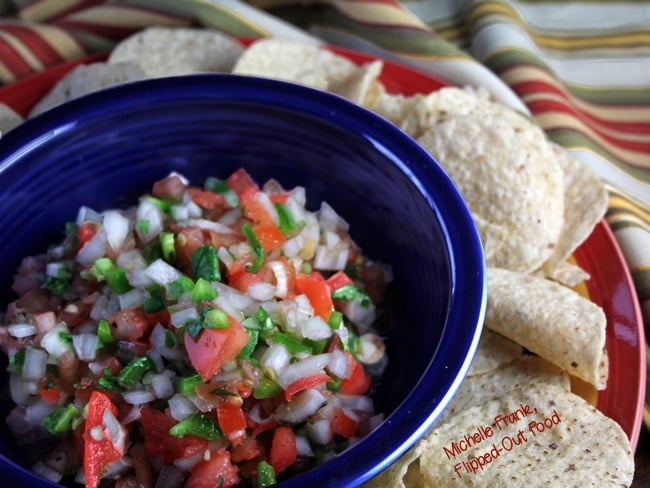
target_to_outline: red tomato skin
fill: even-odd
[[[332,432],[349,439],[354,437],[357,427],[357,421],[346,415],[344,411],[339,408],[335,408],[330,419],[330,425]]]
[[[274,469],[276,474],[280,473],[296,462],[297,455],[297,451],[295,434],[293,430],[290,426],[285,426],[281,425],[276,428],[274,432],[269,455],[269,462]]]
[[[343,271],[338,271],[326,280],[330,288],[331,292],[333,292],[344,286],[353,284],[353,280]]]
[[[241,441],[245,435],[245,429],[247,428],[247,424],[245,416],[242,410],[241,406],[232,404],[224,401],[217,405],[217,415],[218,423],[227,438],[232,442],[241,442]]]
[[[300,378],[292,384],[288,385],[284,392],[285,398],[288,403],[295,395],[300,392],[314,387],[332,380],[331,377],[323,373],[318,373],[313,375]]]
[[[314,315],[318,316],[327,322],[333,309],[333,303],[330,288],[320,273],[313,272],[308,275],[298,275],[296,278],[296,287],[300,293],[305,295],[309,300],[314,310]]]
[[[231,463],[230,454],[224,449],[210,452],[210,459],[200,461],[190,470],[191,474],[185,485],[186,488],[213,488],[218,487],[225,488],[229,488],[240,483],[239,471],[237,467]]]
[[[253,230],[258,238],[261,246],[265,253],[269,254],[285,242],[286,238],[277,225],[273,223],[268,224],[254,226]]]
[[[103,422],[104,411],[109,410],[116,418],[118,414],[118,409],[107,396],[98,391],[93,391],[88,402],[87,415],[83,437],[84,442],[83,469],[87,488],[96,488],[99,484],[101,477],[111,464],[117,461],[121,458],[123,453],[119,452],[113,444],[112,440],[104,435],[101,440],[95,440],[90,433],[93,428],[100,425],[104,431]]]
[[[239,168],[228,177],[226,181],[230,188],[238,195],[248,188],[252,188],[257,189],[258,187],[253,179],[244,168]]]
[[[353,357],[351,353],[346,352],[351,370],[350,377],[342,380],[340,392],[346,394],[363,395],[367,393],[370,387],[371,382],[371,378],[365,371],[362,365]]]

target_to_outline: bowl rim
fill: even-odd
[[[221,73],[211,73],[142,80],[102,90],[68,102],[26,121],[3,137],[0,147],[0,173],[18,171],[14,166],[21,156],[40,145],[84,123],[102,117],[102,106],[111,101],[111,111],[132,109],[172,98],[175,102],[224,99],[270,105],[302,112],[344,127],[347,131],[360,133],[378,149],[400,153],[396,164],[425,199],[438,220],[446,240],[453,282],[447,318],[437,351],[411,392],[376,429],[357,443],[327,462],[282,483],[283,487],[297,487],[312,483],[322,486],[324,480],[334,486],[356,486],[372,478],[392,464],[417,442],[430,429],[456,393],[468,371],[478,345],[486,307],[486,266],[480,239],[468,208],[454,184],[438,162],[408,135],[386,119],[339,96],[312,88],[277,80]],[[0,455],[0,467],[25,480],[42,481],[27,469]],[[336,473],[336,480],[331,480],[330,473]],[[42,486],[59,486],[47,482]]]

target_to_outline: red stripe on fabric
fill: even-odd
[[[36,31],[23,26],[5,24],[0,26],[0,30],[5,31],[19,40],[33,53],[40,59],[44,66],[52,66],[60,63],[66,60],[51,46],[51,44]]]
[[[3,39],[0,38],[0,58],[2,58],[4,64],[13,74],[16,80],[34,72],[35,71],[10,44]]]
[[[75,31],[80,31],[108,39],[115,40],[120,40],[130,35],[139,30],[142,27],[130,27],[130,28],[110,26],[88,22],[63,19],[53,22],[54,25],[67,30]]]
[[[54,16],[38,18],[35,20],[42,23],[49,23],[57,19],[78,11],[91,7],[105,3],[105,0],[82,0],[58,12]],[[19,10],[19,16],[21,11],[27,11],[40,3],[44,3],[51,0],[35,0],[21,6]]]
[[[512,85],[513,89],[523,100],[526,95],[544,93],[554,94],[560,96],[564,101],[563,103],[553,100],[548,100],[529,102],[528,105],[536,104],[542,107],[547,104],[552,105],[557,109],[571,114],[582,119],[587,119],[604,127],[616,130],[641,134],[646,134],[650,133],[650,122],[632,122],[616,121],[596,116],[576,108],[565,91],[555,85],[541,81],[527,81],[517,83]],[[621,103],[620,108],[626,108]]]

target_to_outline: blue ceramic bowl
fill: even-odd
[[[324,199],[350,223],[352,235],[368,256],[393,264],[396,299],[391,310],[399,325],[387,335],[389,365],[374,397],[377,410],[386,412],[386,420],[362,441],[330,461],[282,484],[287,487],[312,486],[356,486],[378,474],[411,447],[433,424],[457,390],[466,373],[477,345],[485,304],[485,265],[479,238],[465,204],[441,167],[408,136],[381,118],[338,97],[292,84],[232,75],[199,75],[172,79],[156,79],[111,89],[61,106],[16,128],[0,141],[0,259],[0,298],[3,306],[14,298],[9,284],[23,256],[44,252],[48,244],[61,240],[65,222],[75,219],[78,208],[84,204],[98,210],[131,204],[157,180],[176,170],[199,184],[209,175],[224,177],[242,165],[260,182],[275,176],[285,187],[305,186],[312,210]],[[3,425],[0,441],[0,468],[9,486],[53,486],[21,467],[12,441]],[[5,417],[11,406],[4,402],[0,416]]]

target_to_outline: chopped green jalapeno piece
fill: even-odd
[[[278,395],[283,391],[279,384],[265,376],[262,376],[257,387],[253,389],[253,398],[258,399],[272,398]]]
[[[26,347],[22,347],[14,354],[9,358],[9,370],[17,374],[22,374],[26,353]]]
[[[81,411],[72,403],[64,406],[59,406],[42,420],[42,424],[48,432],[61,438],[66,436],[71,433],[76,426],[77,420],[81,421]]]
[[[163,294],[163,287],[156,285],[151,287],[147,290],[148,294],[144,301],[143,306],[145,313],[154,313],[163,310],[165,307],[165,302]]]
[[[254,352],[258,342],[259,338],[259,330],[246,330],[249,335],[249,341],[239,353],[238,358],[244,359],[248,359]]]
[[[208,281],[203,278],[199,278],[194,285],[191,294],[191,300],[196,303],[200,303],[205,300],[212,300],[217,297],[217,291],[213,289],[211,285]]]
[[[300,352],[304,352],[312,354],[313,350],[310,346],[299,341],[293,338],[286,334],[280,332],[276,332],[272,337],[274,342],[280,343],[284,345],[291,354],[294,354]]]
[[[194,393],[196,387],[204,383],[204,382],[199,374],[181,378],[178,380],[177,389],[178,393],[182,395],[187,396]]]
[[[147,196],[147,199],[151,202],[158,206],[160,210],[166,214],[170,213],[171,205],[176,202],[172,200],[162,199],[151,196]]]
[[[248,271],[254,273],[260,270],[263,264],[264,260],[264,252],[262,247],[255,233],[252,228],[249,224],[244,224],[242,227],[243,233],[252,249],[255,257],[254,258],[253,264],[248,267]]]
[[[103,345],[111,344],[115,342],[115,340],[112,335],[109,324],[105,319],[101,319],[98,324],[97,334],[99,342]]]
[[[202,413],[198,413],[184,419],[170,429],[169,434],[175,437],[181,438],[187,436],[194,436],[203,438],[209,440],[215,440],[223,437],[224,435],[216,422]]]
[[[118,381],[121,386],[126,387],[130,387],[136,382],[141,380],[147,372],[156,370],[155,364],[147,355],[133,360],[121,370],[118,376]]]
[[[126,276],[126,269],[119,267],[109,258],[104,257],[96,260],[91,269],[92,272],[98,280],[105,280],[112,291],[117,294],[122,294],[132,289],[132,288]]]
[[[328,320],[328,325],[334,330],[339,329],[343,323],[343,315],[341,312],[337,311],[333,311],[330,315],[330,316]]]
[[[239,200],[237,195],[229,186],[227,182],[213,177],[208,177],[205,181],[204,188],[211,191],[222,195],[226,201],[227,204],[232,208],[236,208],[239,204]]]
[[[280,230],[285,235],[289,233],[295,229],[296,225],[292,215],[291,214],[284,205],[278,202],[275,202],[274,205],[278,214],[278,222]]]
[[[175,348],[177,345],[177,341],[175,336],[171,331],[167,330],[166,332],[165,330],[164,345],[165,347],[171,349]]]
[[[97,383],[99,387],[105,390],[120,392],[124,390],[123,386],[119,382],[118,377],[113,376],[110,369],[107,368],[103,370],[103,376],[97,379]]]
[[[194,286],[194,282],[189,277],[185,276],[181,276],[176,280],[172,282],[167,285],[167,299],[173,301],[178,301],[179,299],[184,293],[193,291]]]
[[[176,255],[174,234],[171,232],[160,232],[159,237],[163,258],[166,261],[170,263],[174,263],[176,259]]]
[[[257,484],[258,488],[266,488],[276,484],[276,475],[274,469],[268,462],[264,461],[260,461],[257,466],[258,481]]]
[[[332,299],[336,300],[347,301],[358,301],[363,307],[367,307],[370,305],[371,301],[368,295],[364,292],[357,286],[352,284],[343,286],[332,293]]]
[[[157,260],[163,258],[162,248],[158,240],[153,240],[145,245],[142,249],[141,253],[145,260],[150,264]]]
[[[209,282],[218,281],[221,279],[219,266],[219,262],[216,250],[211,244],[207,244],[194,251],[191,258],[191,267],[193,276],[197,281],[200,277]]]
[[[204,327],[209,328],[220,329],[224,329],[230,327],[230,322],[226,313],[220,310],[216,309],[211,309],[205,314],[204,321]]]

